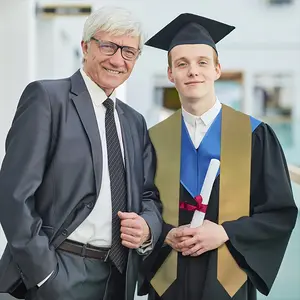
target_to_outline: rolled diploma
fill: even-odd
[[[208,205],[209,200],[214,182],[220,166],[220,161],[216,159],[212,159],[210,162],[203,184],[200,195],[201,195],[203,200],[201,204]],[[206,214],[197,210],[194,213],[190,226],[192,228],[194,228],[202,225],[204,220],[205,215]]]

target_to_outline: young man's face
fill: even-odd
[[[199,100],[214,95],[214,82],[220,77],[221,73],[220,65],[219,65],[216,53],[212,47],[202,44],[197,44],[193,45],[178,45],[171,50],[169,62],[172,62],[168,69],[168,76],[170,81],[174,83],[181,98],[190,101],[195,102]]]

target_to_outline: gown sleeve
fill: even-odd
[[[174,226],[170,224],[163,222],[162,232],[157,243],[156,244],[152,252],[143,260],[142,265],[140,269],[138,284],[138,295],[143,296],[141,295],[146,295],[149,291],[149,286],[150,282],[171,251],[171,247],[167,246],[168,245],[164,246],[164,242],[166,237],[170,230],[174,228]]]
[[[233,256],[242,269],[243,268],[254,285],[262,294],[266,295],[269,293],[278,272],[292,232],[296,222],[298,211],[294,201],[286,160],[283,151],[275,134],[271,128],[266,124],[262,123],[253,134],[251,173],[251,198],[250,217],[243,217],[237,220],[225,222],[222,224],[229,238],[227,246]]]

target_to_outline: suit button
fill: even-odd
[[[94,204],[95,203],[91,202],[87,204],[87,208],[92,209],[94,205]]]
[[[65,228],[62,232],[63,237],[64,236],[67,236],[68,234],[68,232]]]

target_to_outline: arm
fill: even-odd
[[[295,224],[297,216],[297,209],[293,198],[289,175],[285,158],[281,147],[273,131],[266,125],[262,125],[254,140],[253,151],[251,193],[251,217],[244,217],[234,221],[224,223],[223,226],[229,238],[227,245],[230,251],[236,260],[245,270],[257,289],[264,294],[268,294],[276,277],[286,249],[290,236]]]
[[[49,248],[49,241],[47,235],[41,230],[42,220],[35,209],[35,193],[42,181],[46,163],[48,150],[51,138],[51,108],[48,95],[40,83],[36,82],[28,85],[23,93],[19,102],[16,114],[6,140],[6,153],[0,173],[0,192],[1,196],[0,207],[0,220],[14,261],[20,271],[20,275],[27,288],[31,288],[43,280],[56,268],[57,262],[54,249]]]
[[[205,220],[202,226],[195,228],[187,228],[182,232],[177,235],[182,236],[191,235],[194,237],[178,245],[184,248],[183,255],[187,255],[198,256],[205,252],[216,249],[225,243],[234,258],[239,265],[247,274],[256,288],[262,293],[266,295],[269,293],[278,272],[281,263],[292,231],[294,227],[297,216],[297,209],[295,205],[292,193],[288,171],[284,155],[280,145],[273,131],[266,125],[261,125],[255,134],[253,140],[252,157],[251,180],[251,206],[250,217],[242,217],[237,220],[225,222],[221,225]]]
[[[154,183],[154,179],[156,170],[156,158],[155,151],[150,139],[146,125],[145,121],[143,118],[144,136],[144,153],[143,157],[144,165],[144,190],[142,200],[142,209],[140,215],[146,222],[149,227],[152,239],[154,245],[156,244],[160,236],[162,228],[162,215],[161,217],[162,209],[162,205],[160,200],[158,191]]]
[[[157,243],[159,247],[166,246],[168,245],[172,247],[173,244],[175,250],[179,250],[177,249],[175,249],[175,242],[174,244],[175,239],[174,234],[170,233],[173,228],[175,231],[175,227],[172,225],[163,222],[162,227],[162,232]],[[142,255],[149,254],[149,251],[153,250],[153,237],[150,232],[150,236],[148,240],[140,246],[141,247],[137,249],[138,253]],[[161,241],[162,243],[159,242]]]
[[[148,255],[151,251],[158,240],[161,232],[162,222],[161,211],[162,209],[158,191],[154,183],[154,179],[156,168],[156,159],[154,150],[151,142],[148,133],[144,119],[142,117],[143,133],[143,167],[142,165],[143,173],[143,192],[141,202],[141,210],[139,214],[132,212],[119,212],[118,214],[121,220],[121,235],[122,243],[126,248],[135,249],[141,255]]]
[[[139,296],[145,295],[149,293],[150,282],[153,277],[170,253],[172,248],[169,245],[165,244],[165,240],[168,234],[171,230],[173,226],[164,222],[163,221],[162,232],[159,238],[153,249],[149,255],[145,257],[140,268],[137,292]]]
[[[149,290],[150,282],[161,266],[170,254],[172,249],[180,253],[183,250],[177,245],[181,242],[192,237],[188,236],[189,237],[176,237],[176,233],[177,234],[184,230],[188,225],[184,225],[177,227],[167,223],[163,222],[162,231],[158,241],[155,246],[151,253],[143,260],[140,270],[138,282],[138,295],[140,296],[148,294]]]

